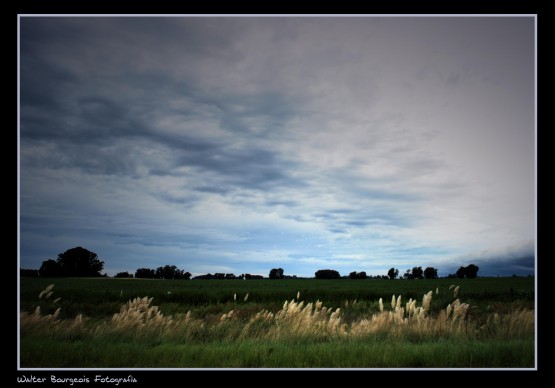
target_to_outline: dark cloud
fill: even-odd
[[[514,274],[521,275],[535,274],[535,247],[533,241],[527,241],[519,244],[515,244],[501,249],[483,251],[459,257],[452,261],[457,262],[451,269],[450,273],[454,273],[461,266],[466,266],[470,264],[474,264],[479,266],[479,276],[510,276]]]
[[[466,266],[470,264],[476,264],[479,268],[478,276],[509,276],[516,275],[535,275],[535,256],[532,254],[523,257],[509,258],[505,256],[488,258],[488,260],[477,258],[473,260],[471,258],[464,262],[461,262],[460,266]],[[459,267],[453,267],[450,273],[454,273]]]
[[[185,80],[177,80],[170,74],[153,75],[149,72],[139,73],[140,64],[129,60],[130,67],[113,67],[106,73],[104,59],[108,62],[114,61],[106,50],[113,50],[116,57],[121,55],[116,49],[132,50],[125,44],[135,32],[142,36],[148,36],[148,47],[167,48],[168,44],[154,45],[152,40],[163,36],[164,31],[183,38],[179,43],[193,51],[181,55],[196,56],[221,46],[229,46],[230,42],[216,33],[211,40],[198,30],[215,28],[210,20],[181,23],[175,20],[170,21],[133,19],[120,22],[102,19],[101,25],[117,24],[119,33],[109,45],[105,45],[106,32],[100,30],[91,19],[84,18],[81,26],[73,20],[62,20],[60,24],[68,23],[71,34],[60,34],[64,29],[49,19],[23,24],[24,46],[22,50],[22,117],[21,135],[24,140],[24,151],[29,154],[24,162],[26,166],[48,166],[55,169],[77,168],[89,173],[140,176],[139,170],[143,167],[142,174],[173,175],[178,167],[192,167],[213,174],[213,190],[221,192],[221,187],[236,186],[261,189],[277,185],[301,185],[300,181],[291,179],[287,171],[294,166],[277,152],[260,146],[257,139],[270,141],[279,137],[279,130],[294,114],[292,104],[276,93],[223,95],[202,91]],[[144,142],[166,149],[168,159],[163,168],[152,161]],[[230,134],[231,138],[218,138],[205,133],[201,123],[207,119],[219,124],[221,132]],[[84,66],[86,73],[67,69],[73,63],[68,57]],[[62,46],[66,47],[59,60],[47,48],[60,51]],[[163,196],[170,201],[188,201],[181,198]],[[137,39],[131,46],[142,46],[146,43]],[[180,107],[173,105],[167,101],[183,101]],[[201,35],[203,44],[194,42]],[[93,57],[90,50],[101,50]],[[47,144],[49,152],[42,152]],[[85,50],[87,55],[79,56]]]

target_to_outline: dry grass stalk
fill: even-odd
[[[430,309],[430,305],[432,298],[432,291],[429,291],[428,293],[424,295],[422,303],[422,308],[427,311]]]
[[[173,319],[170,317],[166,317],[159,311],[157,306],[151,306],[153,298],[149,298],[146,296],[143,298],[136,298],[129,301],[121,307],[120,312],[113,315],[112,322],[117,329],[127,330],[128,329],[139,329],[157,327],[165,327],[169,326],[173,323]]]
[[[39,294],[39,298],[41,298],[45,295],[47,299],[52,294],[51,292],[54,287],[54,284],[50,284]]]
[[[236,312],[235,314],[234,310],[231,310],[227,313],[225,313],[221,316],[220,321],[223,322],[228,320],[232,320],[236,318]]]

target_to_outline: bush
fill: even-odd
[[[315,272],[315,275],[316,279],[339,279],[340,275],[338,271],[329,269],[322,269],[324,270],[319,270]]]

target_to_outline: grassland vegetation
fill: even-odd
[[[57,284],[44,284],[45,279],[22,279],[20,326],[21,365],[25,367],[160,367],[200,368],[207,367],[324,367],[328,368],[389,367],[534,367],[534,310],[533,279],[483,279],[463,280],[441,279],[418,281],[285,280],[277,282],[266,280],[240,281],[186,281],[123,279],[68,279],[57,279]],[[49,349],[47,357],[40,349]],[[395,289],[406,292],[389,292]]]

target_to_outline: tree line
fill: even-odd
[[[26,277],[95,277],[108,276],[101,274],[105,263],[99,259],[97,254],[81,247],[76,247],[59,254],[57,260],[52,259],[44,260],[39,270],[27,269],[20,269],[20,275]],[[191,273],[178,268],[174,265],[164,265],[155,269],[145,268],[138,268],[133,275],[127,271],[116,273],[115,278],[177,279],[191,280]],[[424,268],[420,266],[408,269],[401,277],[397,268],[390,268],[386,275],[378,275],[373,278],[390,279],[438,279],[438,270],[432,266]],[[209,274],[195,276],[192,279],[215,280],[226,280],[239,279],[243,280],[258,279],[264,279],[262,275],[245,274],[237,275],[230,273],[219,273]],[[462,266],[453,274],[448,275],[449,278],[477,278],[479,267],[474,264],[466,266]],[[322,269],[315,272],[315,279],[338,279],[342,277],[338,271],[330,269]],[[283,268],[271,268],[268,279],[285,279],[298,278],[295,275],[291,276],[285,275]],[[355,279],[368,279],[373,277],[367,275],[365,271],[353,271],[343,278]]]

